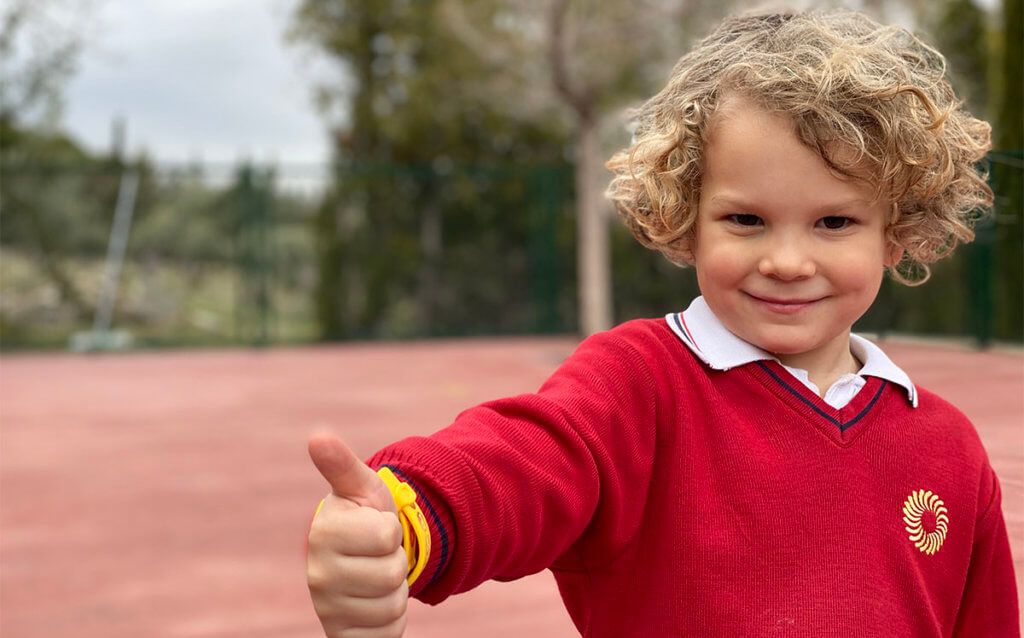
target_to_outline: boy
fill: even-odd
[[[968,218],[992,196],[974,166],[989,147],[989,127],[958,108],[937,53],[903,30],[881,27],[857,13],[748,15],[728,20],[679,61],[666,88],[640,109],[633,147],[612,157],[610,195],[641,243],[695,267],[702,294],[686,311],[658,320],[635,320],[586,340],[535,394],[495,401],[468,410],[432,437],[407,439],[378,452],[366,466],[330,434],[310,439],[311,458],[332,487],[310,531],[308,573],[314,604],[328,636],[401,636],[409,594],[431,604],[490,579],[511,579],[550,568],[574,623],[584,636],[1019,636],[1015,582],[996,478],[972,425],[954,407],[915,385],[880,349],[849,331],[874,300],[886,268],[904,282],[971,236]]]

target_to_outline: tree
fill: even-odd
[[[599,2],[550,0],[541,6],[522,0],[491,0],[472,3],[446,0],[438,4],[397,2],[372,3],[307,1],[299,5],[291,37],[314,44],[341,63],[351,81],[324,94],[329,105],[347,100],[350,125],[336,128],[341,161],[401,157],[402,137],[416,128],[417,96],[430,95],[430,126],[447,133],[469,114],[486,114],[489,128],[537,128],[571,134],[576,204],[576,264],[580,332],[587,334],[609,327],[612,322],[609,234],[611,208],[601,196],[606,179],[602,166],[608,150],[602,150],[601,138],[614,128],[617,146],[625,142],[620,111],[627,101],[635,102],[661,85],[672,63],[682,52],[694,24],[702,25],[728,8],[729,2],[710,7],[705,3],[660,0]],[[335,289],[345,289],[340,268],[324,267],[325,280]],[[394,60],[403,61],[408,73],[395,72]],[[526,161],[539,159],[537,149],[530,149]],[[364,272],[358,279],[373,282],[373,274]],[[388,108],[383,116],[373,110],[383,104]],[[424,215],[424,228],[437,227]],[[400,106],[393,103],[395,93],[403,97]],[[342,303],[324,298],[327,305]],[[436,141],[446,136],[430,133]]]
[[[60,0],[10,0],[0,12],[0,59],[4,60],[0,68],[0,119],[25,125],[55,125],[62,111],[64,86],[74,72],[85,41],[89,36],[87,27],[93,1],[70,3]]]
[[[78,205],[80,200],[68,196],[68,187],[55,188],[54,163],[84,161],[88,156],[74,142],[58,131],[56,126],[63,104],[63,88],[75,69],[86,35],[80,27],[88,10],[87,2],[69,8],[57,0],[12,0],[0,13],[0,135],[0,159],[5,177],[0,184],[0,212],[3,216],[3,240],[32,246],[52,282],[78,315],[84,315],[90,310],[59,258],[69,238],[68,216],[82,212],[77,205],[53,206],[53,200],[64,197]],[[71,189],[90,188],[80,180]]]
[[[706,3],[659,0],[634,1],[550,0],[543,5],[525,0],[501,0],[485,4],[448,0],[444,4],[450,27],[459,38],[493,69],[492,81],[477,88],[500,102],[509,117],[533,117],[538,111],[561,111],[574,129],[577,233],[577,267],[581,333],[588,334],[609,328],[613,322],[609,230],[610,207],[601,194],[607,177],[603,171],[601,132],[621,123],[620,114],[623,104],[653,92],[694,33],[694,24],[701,27],[728,9],[730,1],[710,6]],[[517,99],[509,99],[509,93],[519,94]]]
[[[504,309],[531,307],[526,289],[506,285],[528,270],[529,214],[522,207],[522,184],[510,179],[509,157],[525,157],[554,166],[561,164],[566,137],[560,120],[513,120],[500,116],[492,103],[481,98],[473,87],[488,81],[489,70],[447,30],[435,3],[306,0],[297,7],[288,37],[327,56],[346,80],[321,88],[320,101],[325,114],[344,114],[329,121],[334,141],[335,178],[316,221],[320,270],[319,315],[324,337],[395,336],[488,330],[499,331],[510,314]]]
[[[1000,268],[995,274],[997,297],[1003,308],[996,321],[997,336],[1020,341],[1024,333],[1024,274],[1021,269],[1024,262],[1024,116],[1021,111],[1024,100],[1024,11],[1021,0],[1002,0],[1000,69],[994,76],[999,80],[993,87],[994,124],[993,185],[996,192],[996,213],[1001,232],[996,247]]]
[[[1023,330],[1024,294],[1022,210],[1024,134],[1022,130],[1022,88],[1021,69],[1024,57],[1021,51],[1024,25],[1020,0],[1004,0],[1000,12],[991,17],[996,27],[989,38],[989,17],[974,0],[948,0],[922,16],[922,22],[934,33],[940,49],[947,59],[951,82],[972,112],[991,121],[993,126],[993,150],[989,157],[990,184],[995,194],[994,215],[977,223],[975,241],[960,253],[969,277],[966,288],[970,298],[958,306],[970,309],[971,329],[983,344],[994,338],[1020,340]],[[948,313],[953,304],[946,293],[941,298],[946,302],[931,305],[934,313]]]
[[[986,36],[986,13],[972,0],[949,0],[934,13],[938,18],[937,23],[929,26],[934,29],[941,48],[947,60],[951,80],[958,93],[966,102],[971,111],[983,117],[986,111],[988,93],[987,72],[991,57]]]

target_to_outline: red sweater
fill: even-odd
[[[677,339],[662,320],[640,320],[587,339],[536,393],[490,402],[461,413],[455,423],[429,437],[408,438],[380,451],[369,464],[391,466],[422,495],[434,535],[431,561],[412,594],[431,604],[490,579],[513,579],[548,568],[554,572],[567,610],[583,636],[811,636],[1019,636],[1016,587],[997,481],[973,425],[951,405],[924,390],[915,409],[901,388],[874,377],[844,409],[834,409],[773,362],[751,363],[724,373],[707,368]]]

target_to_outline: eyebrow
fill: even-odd
[[[756,202],[743,199],[739,197],[728,195],[715,195],[708,202],[710,206],[718,203],[746,210],[760,211],[764,207]],[[827,214],[833,214],[845,211],[850,208],[862,206],[869,206],[873,203],[869,200],[861,198],[855,198],[838,202],[830,203],[816,208],[816,212]]]

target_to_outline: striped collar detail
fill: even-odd
[[[813,402],[804,397],[802,393],[780,377],[762,362],[758,360],[756,364],[792,395],[820,416],[838,427],[841,433],[857,423],[869,412],[881,396],[889,381],[882,379],[877,390],[866,406],[850,419],[843,421],[824,411]]]
[[[699,295],[684,312],[666,314],[666,321],[670,328],[693,353],[698,358],[713,369],[724,371],[750,363],[763,360],[778,361],[773,355],[743,340],[728,330],[712,311],[703,298]],[[850,334],[851,353],[863,364],[857,375],[864,377],[874,376],[903,387],[912,406],[916,408],[918,404],[918,394],[916,388],[905,371],[898,367],[877,345],[858,335]],[[795,369],[790,369],[797,378],[807,377],[806,372]]]

